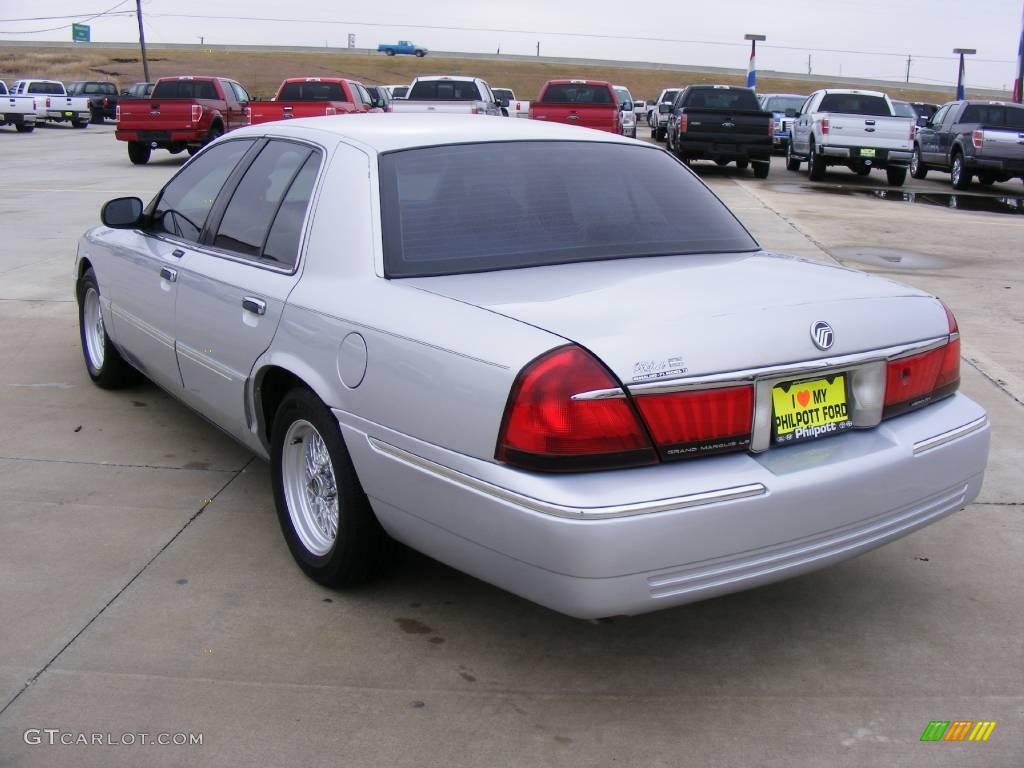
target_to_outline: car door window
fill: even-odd
[[[309,147],[287,141],[271,141],[263,149],[250,166],[235,190],[220,222],[213,245],[236,254],[253,258],[259,257],[274,218],[289,188],[313,150]]]
[[[941,126],[943,120],[949,109],[949,106],[943,106],[934,116],[931,122],[932,126],[937,129]]]
[[[210,148],[185,166],[163,189],[153,212],[154,231],[171,235],[191,241],[198,241],[211,208],[226,180],[255,140],[231,140]]]
[[[250,97],[241,85],[231,81],[229,84],[239,102],[244,104],[250,101]]]
[[[276,215],[263,251],[263,258],[273,261],[284,267],[293,268],[297,260],[302,231],[320,164],[320,152],[314,152],[306,161],[290,187]]]

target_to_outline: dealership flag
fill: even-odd
[[[1022,19],[1022,29],[1018,49],[1018,75],[1015,82],[1014,93],[1014,100],[1019,103],[1024,102],[1024,80],[1022,80],[1021,73],[1024,69],[1024,19]]]
[[[755,54],[756,48],[756,41],[751,40],[751,52],[748,66],[746,86],[749,88],[755,88],[756,84],[756,58]]]
[[[958,100],[965,100],[965,59],[962,53],[960,57],[956,98]]]

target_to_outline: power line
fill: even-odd
[[[104,11],[88,15],[80,21],[55,27],[34,30],[6,31],[0,31],[0,34],[35,34],[61,30],[72,27],[76,23],[84,23],[103,16],[112,15],[134,15],[134,12],[127,11],[112,13],[119,7],[131,0],[121,0],[110,8]],[[55,18],[79,18],[76,16],[52,17]],[[41,20],[46,17],[40,17]],[[8,21],[16,21],[14,20],[5,20]]]

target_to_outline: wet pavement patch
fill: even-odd
[[[804,187],[833,195],[866,197],[889,202],[923,205],[972,212],[981,212],[1016,215],[1024,215],[1024,197],[922,192],[887,189],[859,189],[841,186],[826,186],[812,187]]]
[[[408,634],[432,634],[434,630],[416,619],[406,618],[396,618],[394,620],[402,631]]]
[[[829,253],[841,261],[850,260],[862,263],[896,270],[919,269],[938,269],[951,266],[951,262],[939,257],[907,250],[890,248],[865,246],[841,246],[829,248]]]

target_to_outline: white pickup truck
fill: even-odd
[[[16,80],[11,86],[11,92],[16,95],[30,96],[34,98],[36,105],[36,121],[69,122],[76,128],[85,128],[91,120],[91,109],[88,96],[68,96],[64,84],[60,81],[36,79]]]
[[[682,88],[674,88],[672,89],[664,89],[656,100],[652,102],[647,102],[648,112],[648,122],[651,127],[651,138],[657,141],[664,141],[667,133],[668,114],[660,112],[659,105],[663,103],[672,104],[676,96]]]
[[[911,158],[916,124],[912,118],[896,117],[889,96],[880,92],[843,89],[824,89],[812,93],[796,116],[786,156],[787,170],[799,171],[802,162],[808,162],[808,178],[814,181],[823,179],[828,165],[843,165],[860,175],[868,175],[873,168],[885,169],[888,183],[893,186],[903,186]]]
[[[528,118],[530,102],[518,99],[515,94],[511,89],[501,88],[492,88],[492,92],[501,110],[503,115],[515,118]]]
[[[5,83],[0,80],[0,126],[7,125],[13,125],[18,132],[26,133],[34,130],[36,119],[36,107],[33,97],[10,94]]]
[[[391,106],[394,113],[480,114],[501,116],[502,112],[488,84],[479,78],[456,76],[428,76],[414,79],[405,98],[394,100]]]

